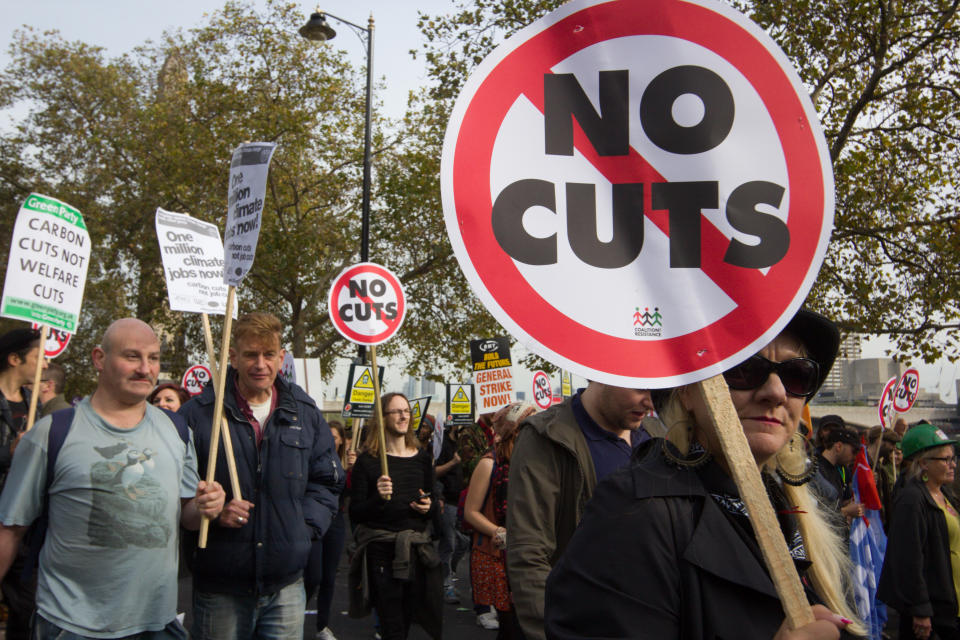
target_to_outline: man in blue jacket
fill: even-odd
[[[305,599],[302,575],[313,540],[322,537],[337,509],[344,478],[330,430],[313,400],[302,389],[278,376],[284,356],[280,340],[283,325],[272,314],[252,313],[239,318],[234,325],[224,400],[224,415],[231,435],[242,497],[232,495],[224,449],[219,450],[215,477],[227,490],[227,505],[211,527],[206,549],[196,549],[193,560],[193,637],[199,640],[263,638],[302,639]],[[210,384],[201,395],[184,405],[180,411],[193,429],[201,478],[206,474],[216,393]]]

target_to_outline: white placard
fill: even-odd
[[[232,154],[228,199],[228,212],[224,238],[225,263],[224,281],[227,285],[238,286],[253,265],[260,229],[270,160],[277,144],[259,142],[241,144]]]
[[[818,274],[831,235],[834,203],[831,158],[808,92],[785,55],[762,29],[726,4],[709,0],[571,0],[507,39],[471,72],[450,115],[441,164],[441,195],[450,243],[466,278],[487,309],[516,340],[551,363],[589,379],[630,388],[672,387],[709,378],[744,360],[775,338],[796,314]]]
[[[294,384],[298,383],[297,373],[295,360],[291,351],[286,351],[281,367],[280,375],[285,378],[287,382]]]
[[[156,212],[155,224],[169,297],[170,309],[176,311],[224,315],[228,287],[223,283],[224,251],[216,225],[195,219],[186,214],[169,212],[159,207]]]
[[[80,212],[73,207],[54,198],[32,193],[26,199],[18,212],[11,244],[0,311],[0,315],[38,323],[72,333],[76,332],[81,308],[91,247],[91,241]]]

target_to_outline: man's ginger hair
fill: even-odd
[[[270,313],[254,312],[243,315],[234,323],[232,337],[235,344],[242,340],[250,340],[268,342],[275,338],[279,344],[284,326],[277,317]]]

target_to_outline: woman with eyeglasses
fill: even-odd
[[[895,489],[884,564],[878,588],[878,598],[900,613],[899,638],[903,640],[937,638],[941,640],[960,638],[958,627],[958,609],[960,577],[960,519],[958,515],[958,503],[946,487],[954,480],[957,463],[954,445],[957,441],[948,438],[942,430],[929,423],[921,423],[908,430],[901,440],[905,469],[901,484]]]
[[[547,581],[545,614],[547,638],[743,639],[840,638],[842,633],[864,634],[842,580],[852,574],[844,543],[830,526],[806,484],[815,471],[814,459],[798,429],[802,410],[826,378],[838,351],[839,333],[833,322],[818,314],[802,309],[770,344],[724,375],[752,455],[758,467],[798,571],[803,578],[816,621],[797,630],[787,629],[785,615],[715,433],[707,409],[693,385],[674,389],[658,412],[668,429],[667,438],[648,441],[635,453],[631,465],[607,477],[598,486],[569,545]]]
[[[379,430],[375,419],[370,421],[363,452],[358,456],[352,475],[350,514],[356,547],[350,570],[351,616],[360,617],[367,615],[372,604],[379,617],[381,637],[385,639],[406,639],[411,622],[417,621],[432,638],[440,638],[442,626],[442,580],[439,558],[434,548],[430,528],[433,505],[431,493],[434,482],[433,461],[411,428],[411,411],[407,398],[398,392],[382,395],[381,406],[384,422],[384,439],[389,475],[381,475]],[[369,602],[362,602],[365,594],[369,594]]]

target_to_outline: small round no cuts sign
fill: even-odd
[[[192,365],[184,374],[181,385],[191,396],[199,395],[207,384],[213,379],[209,368],[203,365]]]
[[[348,267],[338,275],[331,288],[328,299],[329,315],[334,325],[343,336],[358,344],[376,345],[386,341],[400,328],[406,308],[403,288],[398,278],[388,269],[378,264],[367,262]]]
[[[539,409],[544,410],[550,407],[553,401],[552,386],[548,375],[543,371],[538,370],[534,374],[532,382],[532,393],[534,402]]]

